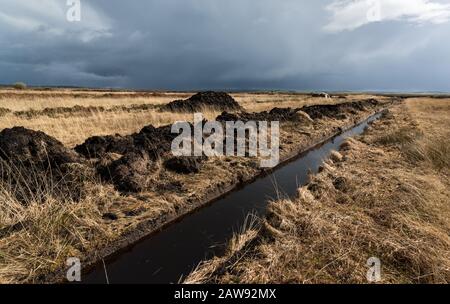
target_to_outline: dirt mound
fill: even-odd
[[[354,114],[358,111],[363,111],[368,108],[372,108],[378,105],[379,101],[375,99],[368,99],[366,100],[356,101],[344,103],[320,105],[304,106],[301,110],[309,115],[313,119],[321,119],[325,117],[337,119],[342,119],[346,117],[345,115],[341,115],[347,113]]]
[[[147,187],[147,178],[151,172],[150,168],[155,164],[158,159],[166,159],[170,157],[172,141],[179,135],[173,132],[172,134],[170,125],[157,128],[149,124],[139,132],[128,136],[122,136],[118,135],[110,136],[97,136],[87,139],[83,144],[76,147],[76,151],[88,158],[97,158],[98,160],[95,166],[98,173],[103,180],[112,182],[115,186],[117,190],[125,192],[139,192]],[[199,163],[190,161],[187,163],[182,162],[178,165],[173,163],[168,165],[173,171],[183,173],[197,172],[199,167]]]
[[[98,158],[96,165],[97,172],[103,180],[111,182],[114,184],[117,190],[125,192],[139,192],[143,190],[147,187],[147,178],[151,171],[150,169],[153,163],[160,158],[167,158],[171,150],[171,144],[174,138],[179,135],[171,133],[171,126],[155,127],[150,125],[143,128],[140,132],[125,136],[116,135],[108,136],[97,136],[87,139],[83,144],[76,147],[75,150],[88,158]]]
[[[307,116],[307,114],[301,111],[297,108],[298,109],[284,108],[273,108],[269,113],[269,115],[272,120],[279,121],[299,121],[304,119],[308,120],[312,120]]]
[[[162,107],[162,111],[181,112],[201,112],[205,108],[223,111],[241,111],[242,107],[235,101],[233,97],[226,93],[222,92],[215,92],[210,91],[206,92],[201,92],[193,96],[186,100],[176,100]]]
[[[140,150],[146,151],[149,155],[151,159],[155,160],[159,158],[164,156],[171,151],[171,147],[172,141],[179,135],[171,132],[171,127],[170,125],[157,128],[151,125],[145,127],[138,133],[132,135],[134,145],[135,149]]]
[[[177,173],[184,174],[198,173],[200,171],[202,164],[202,158],[200,157],[174,157],[165,161],[164,166],[168,169]]]
[[[302,111],[306,113],[313,119],[321,119],[324,117],[328,117],[339,118],[339,113],[340,115],[342,111],[342,107],[338,105],[313,105],[311,106],[306,106],[302,108]]]
[[[124,155],[131,152],[137,152],[142,151],[147,153],[152,160],[156,160],[170,151],[172,141],[179,135],[171,133],[171,125],[157,128],[151,125],[147,125],[140,132],[125,136],[116,135],[102,136],[96,136],[88,138],[84,143],[75,147],[76,151],[88,158],[100,158],[107,153],[115,153]]]
[[[63,146],[63,144],[54,138],[49,136],[42,132],[26,129],[22,127],[17,127],[10,129],[6,129],[0,132],[0,178],[3,186],[21,202],[25,204],[33,201],[43,193],[47,196],[70,198],[74,200],[79,200],[83,194],[83,184],[88,178],[92,177],[88,166],[84,165],[83,159],[73,151]]]
[[[147,153],[142,151],[138,152],[130,152],[119,159],[113,161],[105,168],[99,172],[104,180],[111,181],[113,182],[117,190],[125,192],[139,192],[144,190],[147,186],[147,177],[151,171],[151,162]]]
[[[274,108],[269,112],[265,111],[256,113],[249,113],[245,112],[237,113],[232,113],[224,112],[215,119],[223,122],[230,121],[237,121],[239,120],[244,122],[251,121],[295,121],[308,120],[305,113],[301,113],[300,109],[284,108]]]
[[[80,163],[81,159],[75,152],[67,148],[60,142],[54,138],[40,131],[35,131],[20,127],[16,127],[9,129],[5,129],[0,132],[0,158],[11,161],[15,163],[21,163],[26,165],[31,164],[35,166],[46,166],[57,167],[67,163]]]
[[[132,150],[134,146],[133,142],[133,138],[131,136],[110,135],[106,136],[96,136],[88,138],[84,143],[75,147],[75,151],[83,155],[88,158],[98,158],[107,153],[113,153],[124,154],[128,151]]]

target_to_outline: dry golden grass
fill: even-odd
[[[5,181],[0,182],[0,283],[9,283],[32,282],[40,277],[40,275],[56,269],[65,263],[66,258],[72,256],[80,256],[82,252],[91,251],[98,246],[105,245],[116,233],[108,226],[102,225],[100,220],[107,196],[104,192],[109,190],[93,179],[85,182],[86,196],[80,201],[73,201],[71,197],[55,191],[52,184],[44,178],[39,181],[44,187],[40,195],[34,195],[26,189],[20,189],[28,185],[12,185]],[[20,200],[16,197],[19,192]]]
[[[9,113],[2,116],[0,122],[0,130],[16,126],[23,126],[30,129],[42,131],[56,138],[68,146],[72,147],[83,142],[89,136],[117,134],[125,135],[138,131],[143,127],[150,124],[157,126],[170,124],[176,121],[192,121],[192,114],[187,114],[167,112],[160,112],[156,109],[148,109],[150,110],[129,112],[123,111],[101,112],[95,111],[84,113],[61,115],[57,117],[39,116],[28,118]],[[176,99],[189,97],[193,93],[159,93],[155,96],[142,97],[138,93],[128,92],[113,92],[114,97],[100,97],[106,92],[89,92],[73,90],[40,91],[28,90],[14,91],[13,97],[9,94],[12,90],[0,90],[0,108],[8,109],[14,111],[41,110],[47,108],[82,106],[86,107],[101,107],[108,109],[117,106],[128,106],[142,104],[158,105],[165,104]],[[345,100],[338,99],[312,98],[306,95],[292,94],[263,94],[237,93],[232,95],[248,112],[255,112],[269,110],[275,107],[300,107],[305,105],[344,102]],[[208,119],[212,119],[221,113],[206,109],[202,113]],[[361,95],[349,96],[350,100],[372,97]],[[86,94],[90,97],[79,98],[75,96],[79,94]],[[130,97],[130,94],[137,94],[137,97]]]
[[[59,191],[50,179],[51,173],[45,178],[32,178],[31,184],[27,177],[19,186],[0,180],[0,283],[27,283],[40,282],[42,277],[63,269],[67,257],[78,257],[84,262],[87,257],[109,246],[126,232],[133,231],[140,223],[173,214],[185,207],[188,198],[207,196],[210,191],[214,191],[217,184],[234,182],[238,177],[256,173],[247,163],[252,161],[248,159],[231,158],[227,163],[222,159],[212,159],[206,163],[200,173],[193,175],[181,175],[164,170],[161,162],[155,163],[153,173],[147,177],[152,180],[154,188],[145,192],[134,194],[123,194],[115,190],[111,184],[102,183],[94,176],[83,179],[83,184],[79,185],[83,193],[81,200],[75,202],[70,196],[70,192]],[[162,185],[170,185],[180,183],[185,190],[180,192],[157,190]],[[117,220],[112,221],[103,217],[107,213],[117,215]],[[36,193],[28,189],[33,186],[38,186],[44,189]],[[55,281],[64,281],[62,273]],[[234,171],[229,170],[230,162],[234,164]],[[220,179],[211,179],[211,176],[220,176]],[[18,176],[13,167],[11,174]]]
[[[86,107],[93,106],[102,106],[106,108],[121,105],[144,104],[164,104],[177,99],[183,99],[193,95],[189,93],[160,93],[153,95],[142,96],[139,92],[92,92],[73,90],[57,90],[47,91],[25,90],[18,91],[4,90],[0,90],[0,107],[7,108],[13,111],[22,111],[32,109],[37,110],[41,110],[45,108],[62,107],[72,107],[77,105],[81,105]],[[108,94],[106,97],[102,96]]]
[[[344,161],[327,161],[321,173],[313,177],[308,185],[300,189],[297,199],[272,202],[269,206],[268,214],[257,234],[252,231],[253,238],[246,238],[246,244],[222,257],[208,261],[187,278],[186,282],[195,283],[366,283],[367,261],[370,257],[380,258],[382,265],[382,283],[450,283],[450,188],[448,155],[450,111],[449,100],[413,99],[398,107],[382,121],[376,122],[369,132],[359,141],[350,139],[343,146]],[[417,154],[411,154],[410,148],[417,145]]]
[[[161,163],[155,163],[153,172],[148,177],[152,186],[148,191],[136,194],[123,194],[114,190],[112,185],[101,183],[95,179],[85,179],[82,189],[86,193],[79,202],[75,202],[65,193],[56,195],[45,179],[36,181],[42,184],[44,191],[35,195],[29,195],[24,202],[17,199],[16,192],[22,190],[13,187],[6,182],[0,183],[0,268],[0,283],[38,281],[40,277],[64,267],[66,257],[75,256],[83,258],[104,248],[127,232],[132,231],[140,223],[169,215],[177,215],[186,205],[187,200],[205,198],[220,185],[230,185],[237,181],[256,174],[257,170],[251,164],[254,160],[246,158],[210,158],[204,165],[200,173],[186,176],[177,174],[164,170]],[[193,115],[158,112],[152,109],[146,111],[132,112],[104,112],[50,117],[42,115],[27,119],[10,113],[3,116],[0,122],[0,129],[16,126],[23,126],[36,130],[40,130],[55,137],[70,147],[83,141],[91,135],[126,134],[138,131],[147,124],[159,125],[168,124],[178,120],[191,120]],[[129,93],[113,93],[119,96],[97,98],[105,92],[89,92],[93,97],[76,98],[72,95],[77,91],[63,90],[55,97],[55,91],[42,93],[49,95],[42,99],[29,100],[27,95],[14,99],[0,98],[0,107],[16,110],[26,110],[33,107],[28,103],[37,102],[36,109],[55,107],[81,105],[110,106],[135,104],[139,102],[151,103],[166,102],[179,98],[179,94],[162,93],[157,96],[129,98]],[[304,132],[298,132],[298,126],[283,126],[282,133],[283,154],[312,144],[317,138],[334,132],[336,128],[350,122],[327,119],[307,126],[302,126]],[[249,111],[269,110],[274,107],[300,107],[306,104],[343,101],[335,99],[327,100],[299,95],[275,94],[235,94],[235,98]],[[164,186],[180,184],[183,191],[166,191]],[[118,218],[115,222],[102,217],[106,213],[114,213]],[[206,110],[202,111],[209,120],[219,113]],[[246,244],[241,236],[232,248],[238,248]],[[29,90],[23,90],[17,94],[29,94]],[[369,114],[361,112],[361,116]]]

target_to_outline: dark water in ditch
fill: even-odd
[[[253,213],[260,216],[264,215],[268,202],[279,197],[294,196],[299,186],[306,184],[309,169],[315,173],[332,150],[337,150],[345,138],[362,133],[369,122],[379,118],[381,114],[376,114],[364,122],[345,132],[320,146],[301,155],[297,159],[286,164],[269,175],[258,179],[254,182],[226,195],[213,203],[183,218],[179,221],[139,242],[115,256],[105,261],[105,266],[99,265],[91,272],[82,276],[82,283],[106,283],[105,267],[107,272],[109,283],[177,283],[181,277],[190,273],[200,261],[223,254],[226,242],[232,237],[233,233],[241,230],[249,213]]]

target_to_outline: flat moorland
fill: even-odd
[[[87,266],[200,206],[214,198],[255,177],[264,171],[256,165],[259,159],[248,157],[214,157],[186,160],[174,158],[170,153],[170,123],[181,120],[193,121],[192,113],[164,111],[162,107],[172,101],[190,97],[193,93],[80,91],[79,90],[0,90],[0,97],[0,246],[0,283],[56,281],[64,280],[64,275],[60,275],[68,257],[79,257]],[[245,113],[226,113],[223,117],[263,117],[269,120],[280,120],[280,158],[284,160],[333,135],[391,104],[393,99],[385,96],[353,95],[328,98],[315,97],[305,94],[269,93],[237,93],[232,95]],[[217,109],[206,108],[201,111],[206,119],[214,119],[222,112]],[[274,107],[283,108],[269,113]]]
[[[185,99],[194,93],[153,92],[148,93],[132,92],[107,92],[68,90],[52,90],[48,91],[30,90],[17,91],[0,89],[0,130],[16,126],[23,126],[35,130],[40,130],[56,138],[66,145],[71,147],[81,143],[87,138],[94,135],[129,134],[136,132],[145,126],[151,124],[155,126],[170,124],[176,121],[192,121],[192,114],[175,113],[168,111],[159,111],[159,107],[176,99]],[[300,107],[306,105],[342,102],[346,100],[338,98],[327,99],[303,94],[271,93],[236,93],[231,95],[249,112],[258,112],[271,109],[275,107]],[[221,112],[205,109],[203,113],[205,117],[211,119],[217,116]],[[357,100],[374,97],[367,95],[355,95],[347,96],[347,100]]]

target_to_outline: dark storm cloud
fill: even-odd
[[[424,19],[420,12],[430,16],[425,0],[412,0],[416,6],[404,13],[401,6],[393,7],[381,22],[365,24],[360,17],[360,7],[348,7],[350,2],[340,1],[346,15],[339,11],[330,11],[330,1],[268,0],[232,0],[228,1],[208,0],[172,0],[156,1],[82,0],[82,22],[68,23],[65,18],[65,0],[26,1],[22,0],[0,0],[2,7],[0,15],[0,83],[25,81],[31,84],[98,86],[167,89],[266,89],[347,90],[376,89],[399,90],[450,90],[450,85],[442,79],[448,79],[450,62],[445,55],[450,49],[450,43],[446,42],[450,30],[445,21],[446,6],[439,8],[439,23]],[[420,25],[413,22],[417,19],[423,20]],[[408,20],[400,20],[407,13]]]

